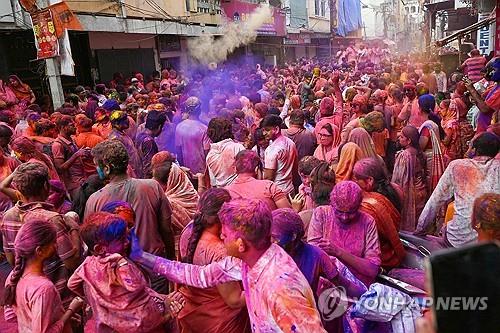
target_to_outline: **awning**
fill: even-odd
[[[460,37],[472,32],[479,30],[485,26],[487,26],[494,22],[495,22],[496,18],[495,15],[495,11],[493,11],[493,18],[491,14],[490,17],[489,17],[471,25],[469,27],[459,30],[452,34],[440,40],[436,41],[437,46],[443,46]]]

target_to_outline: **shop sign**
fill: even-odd
[[[311,42],[311,36],[308,34],[288,34],[286,38],[284,40],[284,44],[287,45],[295,45],[310,44]]]

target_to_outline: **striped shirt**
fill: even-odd
[[[476,82],[483,78],[480,72],[483,67],[484,69],[484,67],[486,63],[486,59],[482,56],[478,56],[476,57],[472,57],[464,61],[463,66],[465,66],[464,73],[469,77],[471,81]]]
[[[64,265],[63,261],[73,256],[78,249],[74,248],[69,235],[72,230],[78,229],[77,225],[56,212],[52,211],[53,206],[43,202],[35,202],[23,204],[19,201],[15,206],[8,210],[4,215],[0,225],[0,230],[2,234],[3,244],[3,248],[5,252],[14,254],[14,241],[22,225],[26,222],[32,220],[42,220],[52,222],[56,228],[57,232],[57,255],[45,262],[44,267],[44,272],[49,279],[53,282],[60,294],[65,305],[71,301],[71,294],[67,286],[67,282],[70,274]]]

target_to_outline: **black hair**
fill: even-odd
[[[474,139],[472,145],[476,151],[476,155],[481,156],[486,156],[494,158],[498,153],[500,149],[500,140],[498,136],[494,133],[484,132]]]
[[[281,127],[282,123],[282,119],[278,116],[273,114],[269,115],[267,115],[262,121],[260,126],[261,128],[270,127]]]
[[[73,199],[71,211],[76,212],[80,218],[80,222],[83,222],[83,220],[86,204],[88,200],[91,195],[104,187],[104,181],[100,179],[98,175],[95,174],[88,177],[86,181],[78,188]]]
[[[145,127],[150,130],[154,130],[158,129],[162,127],[166,121],[167,117],[165,113],[160,111],[154,110],[150,110],[152,111],[149,111],[146,118]]]
[[[208,125],[207,134],[210,139],[213,143],[216,143],[226,139],[233,139],[232,125],[231,121],[227,119],[219,117],[216,117],[211,119]]]
[[[231,196],[227,190],[219,188],[211,188],[202,194],[199,200],[198,206],[198,210],[193,219],[193,225],[191,237],[189,239],[188,247],[186,257],[182,259],[184,262],[192,264],[196,248],[204,230],[211,225],[206,217],[214,216],[216,217],[223,204],[231,200]]]

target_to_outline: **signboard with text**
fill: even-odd
[[[477,32],[477,48],[482,55],[488,55],[493,49],[493,40],[494,42],[493,36],[494,34],[492,29],[497,27],[493,24],[481,28]],[[488,18],[491,15],[488,13],[483,13],[478,15],[478,22]]]
[[[43,59],[55,57],[59,55],[59,45],[54,22],[50,9],[46,9],[41,11],[35,12],[31,14],[32,24],[34,33],[38,59]]]

